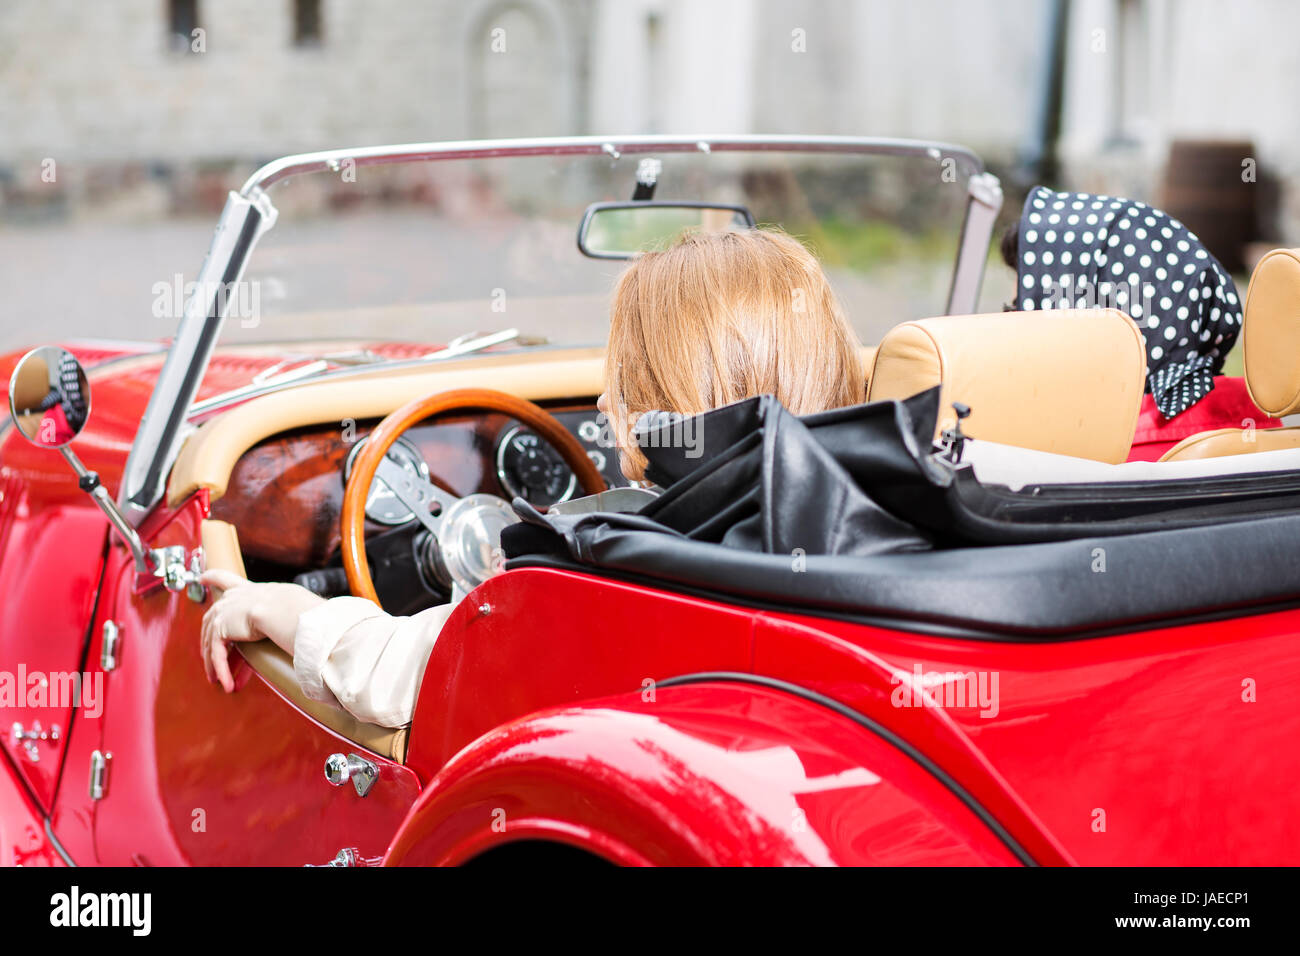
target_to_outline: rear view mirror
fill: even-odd
[[[10,409],[17,429],[30,442],[41,447],[59,449],[71,442],[85,426],[90,410],[90,397],[86,373],[78,361],[69,351],[53,346],[46,346],[29,351],[17,364],[11,377],[9,388]]]
[[[687,202],[630,201],[591,204],[584,213],[578,235],[578,248],[587,257],[606,259],[630,259],[643,252],[666,248],[685,232],[729,232],[755,228],[755,222],[749,210],[742,206]]]

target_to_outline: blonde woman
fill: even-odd
[[[780,231],[756,230],[687,235],[667,251],[645,254],[624,272],[615,286],[605,369],[605,390],[597,405],[609,419],[620,450],[623,473],[632,480],[641,478],[647,460],[629,436],[639,417],[652,410],[692,415],[760,394],[774,394],[789,411],[801,415],[865,401],[865,388],[859,344],[816,258],[798,241]]]
[[[642,479],[647,461],[631,435],[638,419],[651,411],[689,415],[769,392],[797,415],[863,402],[865,387],[859,345],[815,257],[796,240],[778,231],[750,231],[687,235],[667,250],[645,254],[628,266],[615,287],[600,409],[608,416],[620,452],[622,472],[631,480]],[[203,575],[204,582],[223,592],[203,618],[202,654],[209,679],[233,691],[228,644],[269,638],[293,657],[296,675],[307,697],[326,700],[332,696],[361,721],[396,727],[410,723],[427,659],[452,606],[443,604],[409,617],[393,617],[368,600],[350,596],[326,600],[295,584],[252,583],[231,572],[213,570]]]

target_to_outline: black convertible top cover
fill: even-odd
[[[1300,479],[1286,472],[1197,481],[1029,487],[1017,491],[980,485],[969,467],[955,467],[935,455],[931,441],[938,412],[938,387],[907,400],[870,403],[799,418],[763,395],[696,416],[684,432],[680,422],[640,436],[650,477],[667,490],[637,514],[543,515],[519,498],[514,504],[524,521],[502,533],[510,567],[543,565],[576,568],[748,604],[996,636],[1061,636],[1290,604],[1300,592]]]

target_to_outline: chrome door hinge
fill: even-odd
[[[121,627],[112,620],[105,620],[102,631],[101,667],[105,672],[118,668],[121,638]]]
[[[55,723],[47,732],[42,726],[39,720],[35,720],[30,729],[25,729],[23,724],[19,722],[14,722],[11,727],[11,741],[14,746],[21,745],[28,758],[33,762],[39,762],[39,752],[36,741],[58,741],[60,737],[60,727]]]
[[[91,755],[90,762],[89,785],[89,795],[92,800],[100,800],[105,796],[107,787],[108,765],[112,758],[111,753],[105,753],[95,749]]]

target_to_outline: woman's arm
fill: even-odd
[[[410,723],[427,661],[453,605],[438,605],[409,617],[390,616],[365,598],[337,597],[299,615],[294,654],[295,673],[307,697],[327,701],[331,696],[361,721],[397,728]]]
[[[200,579],[202,583],[221,593],[204,615],[201,631],[202,656],[208,680],[219,683],[228,692],[235,690],[229,662],[229,643],[269,640],[293,656],[298,619],[302,612],[326,603],[325,599],[297,585],[285,583],[254,583],[233,572],[213,569],[205,572]]]
[[[410,723],[425,666],[441,628],[451,610],[450,604],[435,607],[410,617],[393,617],[368,600],[351,597],[324,599],[294,584],[255,584],[227,571],[208,571],[202,581],[224,592],[205,615],[203,625],[203,656],[209,679],[219,682],[229,693],[234,687],[228,660],[228,643],[269,639],[294,657],[295,674],[307,697],[319,700],[335,699],[359,720],[395,728]]]

